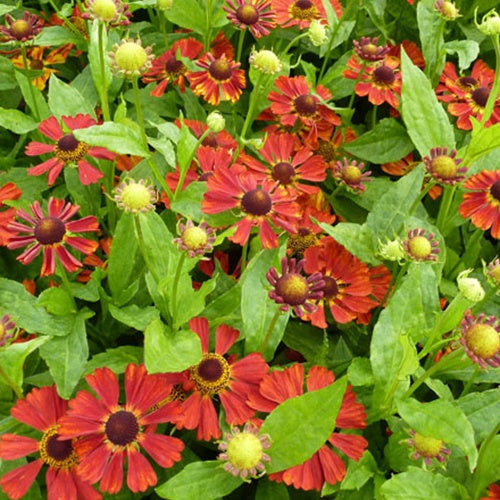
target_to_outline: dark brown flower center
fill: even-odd
[[[66,227],[63,221],[56,217],[49,216],[42,219],[36,223],[34,230],[34,235],[37,241],[43,245],[48,245],[61,242],[66,232]]]
[[[226,359],[218,353],[206,353],[199,364],[190,368],[190,376],[198,390],[204,394],[216,394],[226,388],[231,378],[231,369]]]
[[[323,276],[323,280],[325,281],[325,285],[323,290],[323,294],[324,298],[328,299],[336,297],[339,291],[339,287],[335,279],[329,276]]]
[[[72,454],[73,450],[71,440],[66,440],[62,441],[58,440],[58,436],[59,435],[55,434],[48,439],[46,443],[46,451],[49,456],[58,461],[62,461],[68,458]]]
[[[202,144],[204,146],[208,146],[214,148],[218,146],[217,141],[215,134],[211,132],[203,139]]]
[[[110,416],[105,425],[105,434],[111,443],[122,446],[132,443],[136,438],[139,431],[139,425],[135,416],[131,411],[119,410]]]
[[[489,97],[490,93],[490,89],[486,87],[483,86],[476,89],[472,92],[472,98],[479,106],[484,107],[485,107]]]
[[[258,216],[262,216],[267,214],[271,210],[272,206],[272,201],[270,196],[267,192],[260,189],[253,189],[244,194],[241,201],[241,206],[243,211],[252,215]]]
[[[272,178],[278,182],[283,185],[287,185],[292,182],[295,171],[294,167],[290,163],[286,162],[278,162],[272,169]]]
[[[58,140],[58,141],[57,145],[60,150],[66,152],[74,152],[78,147],[79,143],[76,139],[73,134],[67,134]]]
[[[65,135],[59,139],[55,147],[55,153],[58,158],[65,162],[76,162],[80,160],[86,153],[89,148],[90,147],[86,144],[77,140],[72,133]]]
[[[174,56],[171,56],[165,63],[165,70],[169,75],[173,75],[176,76],[184,73],[186,69],[185,65]]]
[[[500,201],[500,180],[498,181],[496,181],[490,188],[490,192],[493,197],[497,200]]]
[[[299,115],[306,116],[311,116],[315,114],[317,109],[317,104],[315,99],[312,95],[308,94],[304,94],[297,97],[294,102],[295,108]]]
[[[309,285],[305,277],[297,273],[287,273],[278,279],[275,287],[277,294],[283,298],[286,304],[293,306],[302,305],[306,300],[309,293]]]
[[[214,60],[209,67],[209,72],[212,77],[216,80],[220,81],[224,81],[229,80],[232,74],[232,70],[229,62],[225,58]]]
[[[40,458],[53,469],[70,469],[78,464],[78,459],[72,444],[72,440],[58,440],[59,436],[57,431],[58,425],[56,424],[45,431],[39,442],[39,446]]]
[[[236,18],[242,23],[247,25],[251,25],[256,23],[259,19],[259,14],[257,9],[253,5],[247,4],[240,7],[236,10]]]
[[[474,78],[470,76],[466,76],[458,79],[458,85],[465,89],[478,87],[477,86],[479,82]]]
[[[373,74],[374,76],[374,80],[378,83],[388,86],[392,84],[395,80],[395,74],[392,68],[382,64],[374,70]]]
[[[326,162],[330,162],[334,160],[336,157],[336,148],[331,142],[319,139],[319,147],[316,153],[322,156]]]
[[[36,70],[40,70],[44,68],[43,62],[39,60],[31,60],[30,63],[30,68]]]

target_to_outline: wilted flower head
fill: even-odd
[[[437,260],[437,256],[440,252],[439,243],[434,237],[433,233],[426,234],[426,230],[422,229],[413,229],[408,232],[407,238],[403,241],[403,245],[408,255],[412,260],[421,261],[433,261]]]
[[[245,424],[242,431],[236,427],[232,428],[230,433],[225,433],[224,438],[220,443],[218,447],[221,452],[218,456],[218,460],[225,461],[224,469],[229,472],[234,476],[239,476],[244,480],[251,478],[258,478],[265,474],[265,463],[270,461],[270,457],[263,451],[271,446],[270,438],[267,434],[259,435],[258,428],[251,424]]]
[[[482,300],[485,296],[485,292],[481,284],[478,279],[474,278],[468,278],[469,274],[474,270],[468,269],[463,271],[458,275],[457,280],[457,284],[460,291],[467,299],[473,302],[478,302]]]
[[[453,2],[446,0],[437,0],[434,5],[434,10],[438,12],[441,17],[446,20],[454,20],[461,16],[458,10]]]
[[[456,158],[457,152],[454,148],[448,155],[448,148],[435,147],[437,148],[431,148],[430,155],[423,158],[427,170],[432,177],[441,184],[446,184],[453,185],[463,180],[467,171],[467,167],[458,167],[462,160]]]
[[[152,48],[149,46],[144,48],[140,39],[135,41],[131,39],[126,40],[122,39],[120,44],[115,44],[112,51],[109,54],[111,58],[114,69],[118,72],[129,78],[142,75],[144,73],[152,66],[152,61],[154,57],[152,54]]]
[[[433,464],[433,459],[442,464],[445,462],[446,458],[450,455],[451,451],[445,447],[443,441],[430,436],[427,436],[413,430],[409,431],[411,438],[405,441],[412,449],[410,456],[412,459],[417,460],[422,457],[425,465],[430,466]]]
[[[361,37],[359,41],[353,39],[354,50],[355,48],[356,53],[361,59],[372,62],[382,60],[386,56],[390,49],[387,45],[381,46],[377,45],[378,41],[378,38]]]
[[[282,64],[278,56],[274,52],[270,50],[263,49],[258,51],[254,50],[251,53],[249,57],[249,62],[252,67],[261,72],[267,74],[274,74],[280,72],[282,69]]]
[[[15,19],[7,13],[5,16],[5,20],[8,26],[0,26],[0,31],[8,40],[12,41],[25,42],[34,38],[42,29],[42,25],[38,16],[27,11],[25,11],[22,19]]]
[[[212,251],[214,243],[216,239],[214,229],[209,226],[206,222],[202,222],[199,226],[195,226],[191,220],[188,220],[186,224],[180,224],[179,229],[181,236],[173,240],[179,247],[182,250],[188,252],[189,257],[193,258]]]
[[[5,314],[0,320],[0,348],[4,346],[13,338],[16,331],[16,325],[11,320],[9,315]]]
[[[127,25],[131,23],[129,18],[133,15],[128,9],[128,4],[121,3],[121,0],[87,0],[86,3],[87,11],[81,15],[85,19],[96,19],[114,26],[119,25]]]
[[[355,192],[359,193],[367,189],[364,183],[373,180],[369,177],[372,171],[362,172],[365,165],[362,161],[359,165],[355,160],[348,161],[348,159],[344,157],[343,162],[337,161],[333,166],[333,176],[338,179],[349,188],[353,189]]]
[[[127,178],[117,186],[114,192],[114,199],[117,204],[122,210],[136,214],[139,212],[147,212],[154,209],[154,204],[157,199],[157,194],[153,186],[143,179],[137,181],[131,178]]]
[[[461,336],[460,341],[463,346],[466,353],[473,362],[479,364],[482,369],[487,369],[487,364],[495,368],[500,366],[500,320],[494,316],[488,316],[481,314],[476,318],[467,310],[461,323]]]

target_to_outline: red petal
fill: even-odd
[[[127,485],[132,492],[145,491],[150,486],[156,485],[157,481],[157,477],[151,465],[143,455],[133,448],[129,446],[128,451],[128,462]]]
[[[31,486],[36,478],[43,464],[41,458],[10,471],[5,474],[0,480],[0,485],[5,492],[6,492],[10,499],[15,500],[22,498]]]

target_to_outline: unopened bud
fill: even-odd
[[[471,268],[460,273],[457,278],[457,284],[460,291],[467,299],[471,301],[476,303],[482,300],[485,296],[485,292],[481,284],[478,279],[474,278],[469,278],[468,275],[472,272]]]
[[[224,129],[226,124],[225,120],[223,116],[220,112],[216,111],[212,111],[207,117],[206,122],[207,125],[212,132],[216,133],[220,132]]]

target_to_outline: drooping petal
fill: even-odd
[[[42,459],[38,459],[8,472],[0,479],[0,485],[4,491],[12,500],[16,500],[20,499],[24,496],[35,480],[43,464]]]
[[[144,491],[149,487],[157,484],[157,477],[151,465],[145,457],[135,449],[129,446],[128,451],[128,462],[127,485],[131,491],[135,492]]]
[[[116,494],[121,490],[123,482],[123,462],[124,452],[118,448],[112,455],[104,470],[99,486],[102,491],[112,494]]]

